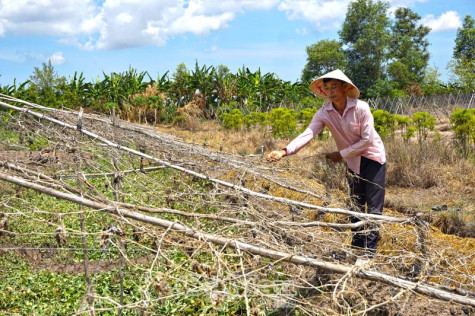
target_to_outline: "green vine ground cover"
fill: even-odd
[[[0,239],[0,255],[0,312],[45,315],[58,315],[73,314],[78,311],[87,291],[84,270],[63,272],[68,265],[75,267],[84,260],[82,248],[81,231],[77,204],[46,195],[33,190],[2,184],[1,211],[8,219],[8,227],[15,235],[4,234]],[[210,280],[207,276],[203,287],[204,276],[194,271],[189,254],[178,246],[171,245],[166,258],[161,256],[150,272],[150,263],[156,255],[154,251],[157,236],[145,233],[140,236],[140,242],[136,241],[133,225],[125,225],[109,214],[102,211],[85,209],[85,225],[89,261],[98,269],[90,271],[96,296],[116,299],[120,296],[118,236],[111,235],[108,244],[104,245],[103,234],[106,228],[119,225],[124,230],[125,256],[130,263],[124,265],[124,277],[123,281],[124,305],[131,305],[122,311],[123,315],[133,315],[141,313],[142,306],[136,302],[147,301],[147,311],[156,314],[215,314],[219,315],[240,314],[244,306],[244,298],[239,298],[244,290],[242,286],[228,281],[233,277],[224,272],[220,275],[225,282],[215,282],[220,291],[228,294],[218,298],[211,298],[208,294]],[[218,208],[209,201],[208,195],[213,187],[209,182],[191,177],[181,175],[176,171],[164,169],[142,176],[136,173],[133,182],[125,179],[121,194],[124,202],[144,201],[149,206],[168,207],[178,210],[193,210],[200,213],[215,213]],[[88,184],[95,188],[96,192],[107,199],[115,200],[110,177],[88,179]],[[95,310],[105,315],[116,315],[118,306],[105,299],[95,299]],[[192,255],[194,262],[212,268],[216,264],[207,251],[195,250]],[[0,132],[4,144],[21,147],[18,134],[3,128]],[[265,285],[264,292],[277,293],[281,290],[278,280],[286,278],[284,274],[274,273],[269,276],[273,281]],[[213,220],[203,220],[199,228],[210,233],[219,231],[225,234]],[[27,150],[40,150],[53,145],[37,137]],[[184,224],[193,224],[194,220],[184,218],[171,214],[163,214],[161,218],[179,221]],[[113,167],[107,158],[98,156],[97,162],[105,173]],[[65,227],[66,244],[58,244],[58,227]],[[161,288],[157,276],[166,275],[167,281],[165,288]],[[234,265],[238,263],[231,252],[226,259],[227,264]],[[132,168],[140,163],[138,159],[131,159],[124,168]],[[148,263],[134,263],[135,259],[145,258]],[[240,228],[231,228],[226,234],[234,234]],[[77,180],[65,180],[73,188]],[[251,304],[259,304],[259,298],[251,299]],[[170,187],[173,187],[174,198],[170,197]],[[84,170],[97,172],[97,164],[94,169]]]

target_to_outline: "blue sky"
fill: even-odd
[[[307,57],[305,48],[323,39],[338,39],[338,31],[344,19],[349,0],[180,0],[106,0],[102,1],[84,0],[0,0],[0,85],[12,84],[15,77],[19,83],[27,80],[35,67],[41,67],[42,63],[51,60],[58,74],[69,77],[76,71],[84,73],[88,82],[105,73],[126,71],[130,66],[140,71],[148,71],[153,79],[167,71],[172,74],[179,63],[183,62],[192,70],[196,61],[201,65],[213,66],[226,65],[233,72],[244,65],[254,72],[260,67],[263,72],[273,72],[282,79],[294,82],[299,79]],[[456,32],[466,14],[475,15],[475,0],[390,0],[391,11],[402,5],[421,15],[421,23],[433,28],[427,39],[432,43],[429,49],[431,54],[430,65],[437,67],[444,81],[449,78],[446,67],[452,56]]]

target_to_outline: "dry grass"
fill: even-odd
[[[475,164],[459,155],[446,131],[442,140],[436,141],[432,139],[420,143],[416,141],[406,142],[396,137],[385,141],[388,161],[387,190],[385,207],[410,215],[422,212],[426,214],[426,219],[438,227],[445,233],[468,237],[475,237]],[[207,146],[215,150],[237,153],[242,155],[259,154],[263,145],[265,153],[285,147],[291,139],[274,139],[268,131],[257,129],[230,131],[223,128],[216,121],[199,121],[195,118],[193,129],[176,126],[158,126],[159,130],[181,137],[187,141]],[[296,155],[282,160],[274,165],[279,168],[290,168],[307,177],[325,185],[327,203],[331,203],[331,195],[337,195],[340,200],[346,195],[345,165],[330,163],[324,159],[322,153],[336,151],[335,143],[331,138],[326,140],[314,140]],[[447,205],[449,212],[431,211],[431,207]],[[439,124],[440,129],[444,129],[445,124]],[[458,208],[462,212],[452,213]]]
[[[471,176],[475,174],[475,166],[461,157],[457,152],[450,142],[428,140],[424,142],[405,142],[399,139],[390,139],[385,142],[388,160],[388,175],[387,182],[388,186],[409,187],[426,189],[436,186],[443,186],[448,181],[456,181],[472,185],[475,180]]]
[[[187,117],[187,122],[183,125],[163,125],[157,126],[158,130],[178,136],[189,142],[200,144],[207,146],[212,149],[245,155],[261,153],[261,145],[266,152],[275,149],[285,146],[286,142],[284,141],[275,140],[267,131],[255,128],[249,130],[233,131],[223,129],[219,123],[215,121],[204,120],[194,117]]]

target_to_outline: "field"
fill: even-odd
[[[261,153],[284,147],[288,139],[275,139],[262,129],[227,131],[214,122],[191,118],[180,127],[140,125],[102,115],[45,109],[37,106],[26,112],[24,104],[5,102],[8,106],[0,124],[0,191],[0,313],[11,314],[236,315],[473,315],[475,310],[475,163],[473,156],[461,157],[452,145],[445,118],[438,119],[441,141],[429,140],[424,144],[389,139],[385,142],[388,153],[388,187],[384,215],[379,218],[358,214],[368,229],[378,226],[382,236],[376,257],[367,266],[354,266],[357,253],[349,247],[351,236],[347,203],[344,165],[329,165],[319,153],[333,150],[334,142],[330,139],[315,140],[297,155],[274,164],[267,163]]]

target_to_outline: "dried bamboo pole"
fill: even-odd
[[[163,166],[157,166],[153,167],[149,167],[140,169],[134,169],[122,171],[119,172],[124,175],[129,174],[141,172],[145,172],[144,173],[152,171],[161,170],[165,168],[167,168]],[[83,174],[82,177],[87,178],[97,178],[112,177],[116,174],[112,172],[110,173],[101,173],[87,174]],[[73,178],[77,176],[75,175],[66,174],[64,175],[54,175],[54,178],[61,179]]]
[[[210,219],[249,226],[258,226],[262,223],[245,220],[241,220],[234,218],[219,216],[212,214],[194,213],[166,208],[154,208],[119,202],[114,204],[120,207],[142,211],[149,213],[163,213],[172,214],[200,219]],[[355,228],[363,226],[368,223],[365,221],[361,221],[354,223],[343,224],[323,222],[318,221],[308,222],[277,221],[268,221],[267,223],[271,225],[304,227],[313,227],[317,226],[322,227],[327,227],[336,229]]]
[[[122,237],[118,234],[117,235],[118,246],[119,252],[119,276],[120,292],[118,312],[118,316],[122,316],[122,309],[124,305],[124,273],[123,271],[125,258],[124,249],[125,249],[122,241]],[[112,180],[115,199],[115,202],[120,202],[121,198],[121,193],[123,186],[122,182],[123,174],[120,169],[120,158],[115,155],[112,159],[112,164],[115,170]],[[113,126],[117,125],[116,124],[116,120],[115,107],[113,107],[113,113],[112,111],[113,121]],[[122,196],[122,203],[123,201],[123,194]]]
[[[95,315],[94,306],[94,299],[92,293],[92,284],[90,276],[89,265],[89,261],[87,247],[87,243],[85,225],[85,221],[83,204],[79,203],[79,215],[80,223],[81,235],[83,250],[84,264],[86,284],[87,289],[86,298],[89,308],[89,314],[93,316]],[[83,193],[81,174],[82,165],[81,160],[80,141],[81,137],[81,133],[77,132],[75,139],[75,144],[77,148],[77,185],[79,193],[82,197]],[[78,129],[82,128],[82,116],[83,110],[81,107],[78,117],[78,121],[77,125]]]
[[[257,226],[261,223],[245,220],[240,220],[235,218],[219,216],[214,214],[193,213],[167,208],[148,207],[144,206],[121,202],[114,202],[113,204],[124,208],[141,211],[149,213],[164,214],[171,214],[199,219],[209,219],[249,226]],[[41,173],[22,167],[13,164],[5,161],[0,161],[0,167],[16,171],[27,175],[31,175],[49,182],[55,187],[63,189],[72,193],[78,194],[92,200],[109,204],[113,203],[101,196],[94,196],[80,191]],[[302,227],[327,227],[337,229],[348,229],[360,227],[365,225],[368,221],[361,221],[354,223],[333,223],[316,221],[308,222],[280,221],[274,221],[272,222],[268,222],[269,225],[280,225]],[[83,173],[80,177],[84,178]]]
[[[296,255],[289,253],[278,251],[220,236],[199,231],[178,223],[110,206],[70,194],[65,193],[1,173],[0,174],[0,180],[6,181],[12,183],[28,188],[62,199],[77,203],[81,203],[85,206],[132,219],[145,223],[158,226],[175,231],[189,237],[199,240],[203,240],[234,249],[239,249],[247,252],[276,260],[282,260],[296,264],[309,266],[340,274],[351,274],[359,278],[383,283],[393,286],[406,289],[422,295],[445,301],[449,301],[470,306],[475,307],[475,297],[464,296],[447,292],[443,290],[420,283],[414,282],[389,275],[380,272],[369,270],[365,271],[348,265],[337,264],[316,259],[301,255]]]
[[[95,196],[85,193],[86,192],[81,192],[77,189],[66,184],[60,181],[55,180],[55,179],[44,174],[39,172],[15,165],[6,161],[0,161],[0,167],[11,170],[41,179],[47,181],[49,185],[53,184],[53,185],[63,189],[72,193],[79,194],[85,196],[90,199],[95,200],[102,201],[106,200],[102,197]],[[80,176],[84,179],[83,175]]]
[[[271,179],[267,176],[257,172],[251,170],[247,170],[247,172],[261,177],[278,185],[287,189],[312,196],[321,199],[322,197],[312,192],[305,190],[300,189],[290,185]],[[72,113],[72,111],[66,111],[62,110],[52,109],[36,104],[28,102],[18,99],[0,94],[0,96],[3,96],[7,98],[0,97],[0,99],[4,99],[29,105],[42,110],[59,111],[63,113]],[[158,139],[163,141],[164,140],[152,135],[148,134],[136,128],[130,128],[118,125],[118,119],[113,112],[112,119],[112,126],[123,129],[130,130],[135,132],[139,132],[145,134],[150,137]],[[101,118],[96,117],[88,113],[89,118],[94,120],[98,120],[104,122],[108,122]],[[233,163],[233,160],[227,163],[232,166],[237,168]],[[84,175],[86,178],[91,177],[96,177],[96,175]],[[241,163],[240,161],[234,161],[236,163]],[[154,170],[152,166],[149,171]],[[141,163],[144,161],[142,156]],[[61,178],[66,176],[58,176]],[[144,153],[146,151],[140,151]],[[147,168],[143,169],[147,171]],[[110,174],[111,177],[114,174]],[[112,109],[115,110],[115,107]]]
[[[194,171],[168,162],[113,142],[101,136],[81,128],[81,132],[95,140],[101,141],[108,146],[119,149],[150,160],[171,168],[194,176],[208,181],[213,182],[232,189],[240,191],[252,196],[263,198],[269,200],[286,204],[298,206],[311,209],[315,209],[324,212],[347,215],[362,219],[388,222],[391,223],[402,223],[409,224],[413,222],[413,219],[409,218],[398,218],[389,216],[361,213],[339,208],[333,208],[323,207],[307,203],[297,201],[281,197],[277,197],[270,195],[257,192],[250,190],[242,186],[237,185],[199,173]],[[26,109],[20,108],[0,101],[0,105],[21,112],[28,113],[41,119],[44,119],[57,124],[61,126],[76,130],[77,127],[48,116]]]

